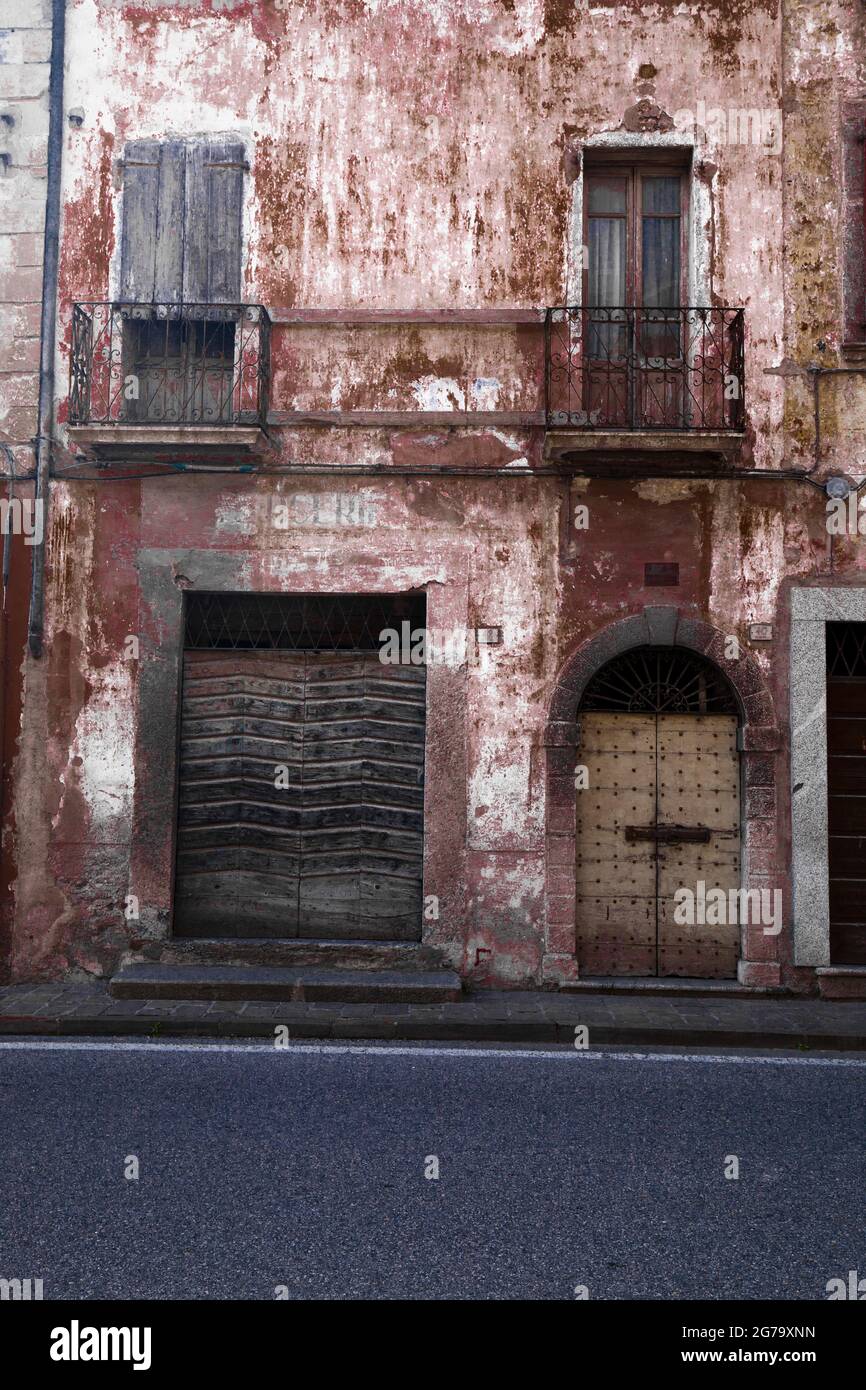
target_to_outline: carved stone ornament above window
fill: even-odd
[[[630,132],[639,133],[649,133],[666,132],[674,129],[674,122],[672,117],[660,107],[648,98],[643,98],[635,105],[627,109],[623,117],[622,128]]]

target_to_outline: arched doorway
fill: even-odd
[[[627,650],[598,669],[585,686],[578,707],[579,736],[576,775],[576,956],[581,976],[676,976],[698,978],[736,977],[741,929],[737,914],[718,910],[719,894],[709,912],[706,897],[720,888],[726,897],[740,886],[740,774],[737,732],[741,714],[735,692],[721,671],[702,655],[682,647],[643,646]]]

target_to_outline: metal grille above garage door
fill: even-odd
[[[424,595],[368,596],[194,595],[188,607],[183,677],[174,929],[177,935],[419,940],[421,934],[425,709],[425,667],[381,664],[377,637],[382,628],[424,625]]]

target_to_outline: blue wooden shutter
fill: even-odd
[[[185,154],[183,141],[138,140],[127,144],[124,158],[120,290],[120,299],[144,302],[178,302],[183,289],[185,177]]]
[[[241,269],[243,177],[246,166],[243,144],[229,140],[192,144],[187,149],[186,180],[186,216],[184,278],[184,299],[186,303],[218,304],[239,302],[241,297]]]

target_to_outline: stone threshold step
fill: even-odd
[[[420,942],[406,942],[304,938],[263,938],[253,939],[215,938],[172,938],[159,943],[148,943],[149,961],[143,962],[140,953],[130,954],[122,964],[144,963],[179,966],[232,965],[236,966],[283,967],[298,970],[322,969],[361,970],[438,970],[443,964],[441,953],[436,949]]]
[[[562,993],[575,994],[609,994],[658,997],[678,997],[751,998],[788,997],[790,992],[781,987],[759,987],[743,985],[736,980],[695,979],[684,977],[647,978],[643,977],[591,977],[565,983],[559,987]]]
[[[133,963],[122,966],[109,983],[110,993],[117,999],[244,1000],[287,1000],[303,1002],[366,1003],[453,1003],[462,997],[461,981],[455,973],[447,970],[413,971],[316,969],[294,970],[275,967],[216,965],[163,965]]]
[[[816,973],[820,995],[823,999],[861,1001],[866,1000],[866,965],[831,965],[817,968]]]

